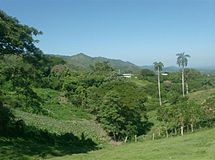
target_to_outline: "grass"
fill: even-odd
[[[85,139],[84,135],[80,138],[79,138],[71,133],[69,133],[58,135],[54,133],[49,133],[49,132],[32,127],[24,126],[25,130],[23,134],[22,135],[10,136],[0,136],[0,159],[3,160],[10,160],[8,159],[14,160],[37,159],[46,159],[50,157],[57,156],[69,155],[89,152],[87,151],[98,149],[97,144],[92,141],[92,139],[86,138]]]
[[[132,78],[129,80],[140,86],[145,87],[145,86],[150,85],[151,82],[150,82],[146,80],[141,80],[137,78]]]
[[[27,135],[9,136],[0,136],[0,160],[23,160],[42,159],[46,159],[55,156],[60,156],[76,154],[81,153],[85,153],[91,150],[102,148],[107,145],[108,138],[106,134],[102,128],[93,120],[80,119],[66,120],[61,120],[46,116],[29,113],[18,110],[13,110],[14,115],[19,119],[25,120],[26,125],[24,128],[24,130]]]
[[[147,141],[135,143],[126,144],[119,146],[110,146],[104,149],[87,153],[81,154],[76,154],[69,156],[68,154],[67,156],[51,158],[51,160],[109,160],[155,160],[153,159],[166,160],[170,159],[173,160],[215,160],[215,129],[212,129],[203,131],[183,136],[184,137],[174,137],[152,141]]]
[[[197,102],[200,103],[204,102],[204,100],[205,100],[209,97],[213,95],[215,95],[215,88],[211,88],[213,89],[208,89],[199,91],[193,92],[189,94],[189,99]]]
[[[61,134],[68,133],[72,133],[76,136],[80,138],[81,138],[82,134],[84,134],[86,138],[90,138],[95,142],[99,143],[103,143],[107,141],[107,136],[106,134],[99,124],[98,124],[93,120],[88,120],[84,119],[80,120],[81,119],[71,120],[60,120],[49,117],[46,116],[33,114],[25,112],[18,110],[13,110],[17,118],[23,119],[28,126],[34,126],[39,129],[46,130],[47,130],[52,133]]]

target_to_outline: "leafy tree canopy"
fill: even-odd
[[[28,27],[30,26],[20,24],[20,23],[17,19],[7,15],[6,13],[1,10],[0,11],[0,55],[11,54],[18,54],[16,55],[25,54],[33,53],[39,50],[35,45],[38,41],[39,40],[34,40],[33,36],[35,36],[43,33],[32,27]]]

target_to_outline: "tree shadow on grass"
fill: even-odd
[[[54,133],[51,133],[45,130],[41,130],[31,126],[27,126],[22,124],[22,127],[12,128],[2,135],[0,137],[0,159],[27,159],[34,157],[35,158],[47,158],[55,156],[59,156],[75,154],[80,153],[85,153],[89,151],[98,149],[97,144],[90,139],[85,137],[83,133],[80,139],[76,136],[71,133],[67,133],[62,135],[58,135]]]
[[[96,144],[93,140],[89,138],[85,138],[83,132],[80,138],[71,133],[59,134],[51,133],[46,130],[39,129],[33,126],[27,126],[23,120],[15,120],[15,116],[14,116],[9,108],[3,106],[0,100],[0,160],[18,160],[33,159],[31,158],[37,159],[41,159],[55,156],[59,156],[75,154],[80,153],[85,153],[92,150],[98,149]]]

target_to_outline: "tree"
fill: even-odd
[[[15,118],[15,117],[12,112],[9,108],[4,106],[1,100],[0,101],[0,134],[6,133],[8,128],[10,127],[11,123],[13,123]]]
[[[108,61],[103,61],[101,62],[97,62],[92,66],[91,67],[94,73],[99,74],[108,75],[109,74],[114,70],[110,65]]]
[[[207,98],[203,104],[203,111],[204,117],[204,121],[206,121],[206,124],[210,126],[208,127],[213,127],[215,124],[215,95],[211,95],[211,96]]]
[[[34,28],[29,26],[20,24],[19,21],[15,18],[9,16],[4,12],[1,9],[0,12],[0,55],[11,54],[23,55],[24,54],[30,54],[35,52],[39,50],[35,45],[38,41],[39,40],[34,40],[33,36],[35,36],[43,33]]]
[[[200,71],[190,68],[185,68],[184,71],[184,77],[186,89],[186,94],[190,93],[189,92],[188,81],[190,78],[190,80],[195,79],[200,77],[201,75]],[[190,83],[193,89],[193,82],[189,81],[192,83]]]
[[[185,52],[181,53],[176,54],[177,57],[178,55],[177,59],[177,63],[179,66],[180,68],[181,66],[182,78],[182,92],[183,98],[185,96],[184,91],[184,68],[187,66],[188,62],[188,58],[191,56],[187,54],[185,56]]]
[[[141,79],[148,80],[150,80],[150,77],[153,77],[155,74],[152,70],[148,69],[141,69],[139,74]]]
[[[128,137],[131,137],[143,133],[145,128],[143,123],[141,120],[140,109],[141,105],[136,108],[130,108],[125,105],[122,101],[117,92],[113,91],[109,91],[105,96],[104,95],[103,102],[97,115],[97,120],[101,123],[103,127],[108,133],[115,141],[123,140],[126,142]]]
[[[190,124],[191,130],[191,132],[194,132],[194,128],[198,121],[200,121],[201,116],[203,111],[200,105],[198,104],[194,101],[188,101],[187,106],[188,104],[187,111],[188,124],[189,122],[188,127]]]
[[[171,106],[168,106],[164,105],[158,109],[157,114],[157,118],[160,122],[161,120],[161,126],[159,128],[159,133],[161,129],[160,128],[162,125],[162,129],[164,127],[165,132],[167,139],[169,135],[168,131],[171,126],[172,118],[171,110]],[[160,133],[159,134],[160,136]]]
[[[154,62],[154,68],[157,72],[157,77],[158,75],[157,79],[158,78],[157,84],[158,82],[158,89],[159,101],[160,107],[162,104],[161,96],[160,85],[160,71],[162,71],[162,69],[164,66],[162,62]]]
[[[97,118],[97,119],[103,126],[110,136],[112,136],[115,141],[118,141],[122,135],[122,132],[125,132],[123,128],[124,128],[125,119],[122,115],[122,107],[123,105],[120,99],[120,98],[116,92],[110,91],[105,96],[102,104],[101,109]]]

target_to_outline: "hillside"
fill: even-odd
[[[121,60],[115,59],[110,59],[102,57],[91,57],[86,55],[82,53],[72,56],[62,56],[62,57],[68,64],[71,68],[76,69],[82,69],[89,70],[90,66],[94,65],[97,61],[98,62],[108,61],[113,68],[117,71],[119,71],[119,69],[122,73],[131,72],[137,72],[140,68],[134,64],[133,64],[129,62],[125,62]]]
[[[88,113],[82,109],[74,106],[69,103],[63,92],[57,91],[51,89],[47,89],[37,88],[38,89],[34,89],[39,96],[43,99],[44,103],[42,107],[48,112],[48,115],[39,115],[21,111],[22,110],[15,109],[14,112],[17,118],[22,119],[23,119],[28,126],[34,126],[39,129],[51,131],[49,132],[54,133],[60,134],[69,133],[73,133],[73,134],[78,137],[82,137],[81,136],[83,132],[87,138],[91,138],[94,142],[102,143],[106,141],[107,141],[107,136],[105,132],[97,122],[96,124],[95,118],[92,114]]]
[[[210,89],[202,90],[190,93],[189,98],[191,100],[193,100],[199,103],[200,103],[204,102],[207,98],[213,95],[215,95],[215,88]]]
[[[62,134],[68,133],[72,133],[76,136],[80,138],[83,133],[87,137],[85,138],[90,138],[95,142],[99,143],[103,143],[107,141],[108,139],[106,134],[99,124],[98,124],[93,120],[80,119],[68,120],[62,120],[56,119],[46,116],[38,115],[20,111],[19,110],[15,110],[15,115],[20,119],[24,120],[27,125],[29,126],[33,126],[39,129],[46,130],[47,130],[51,133]]]
[[[76,155],[53,158],[50,160],[71,160],[69,159],[78,160],[117,160],[142,160],[140,159],[149,160],[153,160],[157,159],[162,160],[172,159],[177,160],[214,160],[215,156],[214,149],[215,151],[215,129],[207,130],[187,135],[180,137],[172,137],[167,139],[163,139],[152,141],[150,140],[141,142],[122,145],[113,147],[111,146],[101,150],[95,151],[85,154],[80,154]]]

